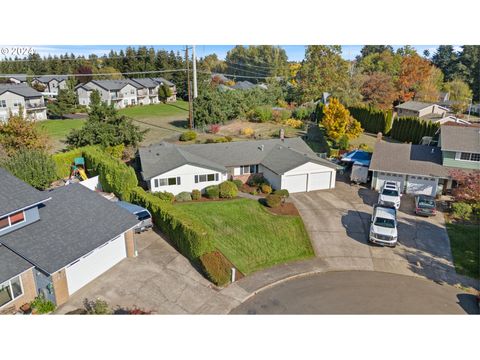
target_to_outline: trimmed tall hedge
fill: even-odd
[[[390,137],[394,139],[398,140],[402,142],[411,142],[414,144],[419,144],[424,136],[433,136],[440,126],[427,120],[423,120],[417,117],[401,117],[395,119],[390,133]]]
[[[148,193],[142,188],[137,186],[131,189],[125,197],[127,201],[137,204],[148,209],[152,215],[153,221],[169,238],[173,242],[180,252],[192,261],[197,261],[200,256],[215,250],[212,240],[207,230],[203,224],[191,218],[169,202],[164,201],[152,194]]]
[[[392,111],[385,111],[371,107],[349,107],[348,109],[351,115],[357,120],[361,123],[362,128],[368,132],[376,134],[376,133],[381,132],[385,135],[389,132],[392,126],[392,121],[393,115]]]
[[[52,159],[53,159],[56,165],[56,172],[58,179],[62,179],[70,176],[71,171],[71,167],[73,163],[75,158],[83,156],[83,152],[84,148],[78,148],[73,150],[65,152],[52,155]]]

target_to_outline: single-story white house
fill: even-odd
[[[245,183],[253,176],[262,176],[268,180],[274,189],[285,189],[292,193],[335,188],[336,172],[336,165],[324,159],[318,157],[301,138],[290,138],[285,140],[275,139],[208,144],[178,145],[164,142],[139,149],[138,155],[143,179],[152,192],[165,191],[175,194],[185,191],[190,192],[195,189],[202,190],[211,185],[216,185],[226,180],[238,179]]]

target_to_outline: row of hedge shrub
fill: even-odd
[[[417,117],[401,117],[395,119],[391,130],[389,134],[391,138],[398,140],[402,142],[411,142],[414,144],[419,144],[424,136],[433,136],[438,129],[439,125],[431,122],[427,120],[423,120]]]
[[[54,160],[56,167],[56,172],[58,179],[62,179],[70,176],[71,172],[71,167],[73,163],[75,158],[83,156],[83,152],[85,148],[78,148],[73,150],[65,152],[52,155],[52,159]]]
[[[382,132],[385,136],[390,131],[392,127],[392,123],[393,115],[392,111],[385,111],[371,107],[349,107],[348,109],[351,115],[357,120],[361,123],[362,128],[368,132],[377,134],[375,133]]]

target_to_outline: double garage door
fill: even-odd
[[[407,182],[406,193],[411,194],[422,194],[426,195],[435,196],[436,192],[437,183],[437,179],[428,177],[414,176],[408,176]]]
[[[75,262],[66,267],[66,273],[69,295],[73,294],[82,287],[112,267],[126,257],[126,249],[124,235],[122,235],[114,239],[91,252]]]
[[[317,190],[330,189],[331,187],[331,179],[333,172],[317,172],[315,173],[310,173],[284,176],[283,181],[282,188],[287,189],[291,193],[311,191]]]

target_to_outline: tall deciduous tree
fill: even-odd
[[[456,201],[475,202],[480,202],[480,171],[467,172],[460,170],[451,170],[450,175],[457,183],[457,187],[452,190],[452,194],[455,198]]]
[[[450,108],[457,114],[465,112],[471,100],[472,96],[472,92],[467,84],[461,80],[457,79],[444,84],[444,88],[449,94],[449,98],[451,102]]]
[[[312,45],[307,47],[304,60],[300,69],[297,74],[297,79],[300,90],[302,94],[302,100],[305,102],[320,99],[323,92],[327,92],[333,94],[341,89],[348,80],[349,73],[348,62],[341,57],[341,46]]]
[[[396,97],[396,92],[393,81],[392,76],[386,73],[382,72],[375,72],[369,75],[365,75],[365,79],[363,83],[361,88],[361,92],[364,98],[364,101],[376,107],[383,109],[391,109],[394,101]]]
[[[398,99],[403,102],[413,99],[425,81],[429,78],[431,71],[431,63],[417,54],[405,56],[402,60],[400,74],[397,84],[398,92]]]
[[[337,142],[343,137],[345,136],[349,139],[353,139],[359,136],[363,130],[361,127],[360,123],[351,116],[349,111],[335,98],[331,98],[328,105],[323,108],[323,116],[321,124],[324,126],[328,137]]]
[[[443,85],[443,81],[444,77],[442,71],[438,68],[431,65],[429,74],[427,78],[421,83],[418,91],[415,97],[416,100],[427,102],[437,102]]]

